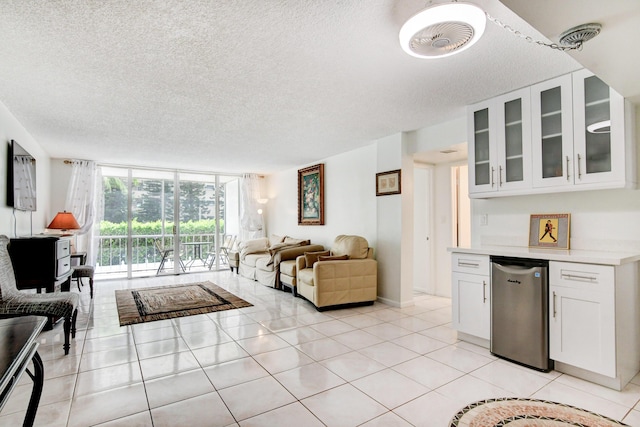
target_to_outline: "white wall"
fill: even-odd
[[[402,166],[402,134],[396,134],[377,141],[377,172],[384,172],[398,169],[402,169],[401,184],[401,195],[376,196],[377,222],[377,235],[378,243],[377,247],[378,271],[378,296],[380,300],[391,304],[402,305],[404,300],[402,293],[402,282],[403,274],[412,276],[412,270],[405,271],[402,267],[403,219],[403,200],[411,191],[410,183],[412,178]],[[414,283],[409,283],[409,293]],[[413,213],[411,208],[411,218]]]
[[[1,102],[0,104],[0,140],[2,144],[0,148],[0,193],[0,233],[12,237],[41,233],[52,218],[50,207],[50,195],[51,191],[50,184],[50,158],[35,140]],[[36,158],[36,179],[37,201],[37,211],[33,212],[14,211],[11,207],[6,207],[8,144],[12,139],[16,141],[33,156]]]
[[[336,236],[342,234],[359,235],[367,239],[370,246],[377,249],[376,228],[376,199],[375,194],[376,146],[373,144],[368,146],[297,168],[284,171],[267,177],[267,196],[269,200],[265,207],[266,230],[268,234],[284,234],[297,238],[309,238],[313,244],[321,244],[330,249]],[[317,163],[324,163],[325,187],[325,226],[297,226],[297,170]]]
[[[72,165],[68,164],[65,164],[63,159],[51,159],[51,212],[53,216],[58,212],[64,210],[67,193],[72,171]]]
[[[528,246],[529,215],[535,213],[571,213],[570,236],[570,248],[575,249],[632,251],[640,253],[640,190],[620,190],[581,191],[539,195],[508,197],[478,200],[472,200],[472,245],[490,244]],[[640,133],[637,128],[640,124],[640,109],[636,109],[636,147],[640,145]],[[480,226],[480,217],[483,213],[488,215],[488,225]]]
[[[472,201],[473,209],[472,244],[528,246],[529,215],[533,213],[571,213],[571,248],[593,250],[629,250],[640,251],[640,190],[601,190],[543,195],[523,196]],[[481,226],[478,221],[483,214],[488,214],[488,226]]]

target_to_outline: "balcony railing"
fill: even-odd
[[[132,255],[131,259],[132,271],[139,275],[143,273],[155,274],[163,257],[156,246],[156,239],[163,248],[173,248],[174,242],[174,235],[136,235],[131,237],[132,241]],[[120,275],[127,273],[127,236],[100,236],[98,252],[96,260],[96,274],[111,274],[116,273]],[[180,236],[180,247],[179,256],[183,263],[192,268],[204,267],[209,255],[215,248],[215,234],[197,234]],[[173,263],[167,263],[162,271],[171,272],[173,267]]]

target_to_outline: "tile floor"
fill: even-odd
[[[95,299],[91,302],[85,285],[78,324],[79,330],[68,357],[62,354],[60,324],[40,337],[46,381],[35,425],[45,426],[337,426],[448,426],[448,421],[462,407],[476,400],[504,396],[532,397],[557,401],[588,409],[640,427],[640,375],[620,393],[557,372],[540,373],[495,358],[485,349],[458,340],[450,324],[450,299],[417,294],[412,308],[400,309],[377,303],[372,306],[318,313],[307,301],[225,272],[129,280],[96,281]],[[124,327],[119,326],[113,290],[189,282],[208,279],[252,303],[253,307]],[[32,384],[25,374],[0,414],[0,426],[21,425]]]

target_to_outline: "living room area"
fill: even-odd
[[[640,252],[640,201],[635,188],[567,189],[470,198],[467,183],[477,179],[477,164],[490,171],[492,188],[504,171],[486,159],[474,163],[473,120],[467,106],[591,68],[635,106],[637,80],[624,74],[598,40],[610,40],[629,22],[613,18],[597,0],[545,3],[545,12],[531,11],[514,0],[476,0],[487,25],[484,36],[466,52],[436,60],[410,57],[397,41],[404,22],[426,7],[421,1],[347,2],[115,2],[45,2],[31,0],[0,5],[0,21],[8,35],[0,50],[11,65],[0,68],[0,138],[8,148],[0,151],[0,168],[8,179],[0,185],[0,234],[13,239],[41,239],[43,235],[68,242],[63,254],[47,260],[68,269],[55,282],[56,292],[36,293],[42,282],[16,292],[36,298],[66,295],[76,309],[69,332],[65,315],[31,338],[42,362],[43,386],[33,426],[273,426],[460,426],[504,413],[514,425],[527,416],[593,421],[594,425],[640,425],[640,373],[618,390],[557,370],[539,371],[496,357],[487,342],[474,342],[457,329],[452,250],[489,245],[526,246],[531,213],[571,212],[571,250]],[[13,390],[0,397],[0,425],[20,425],[28,416],[39,364],[35,357],[18,381],[3,384]],[[580,24],[583,18],[604,23],[602,33],[579,52],[555,50],[514,36],[510,26],[555,42],[557,29]],[[19,157],[33,168],[30,184],[14,186],[17,146],[25,151]],[[49,227],[58,214],[69,210],[78,217],[77,227]],[[638,17],[639,7],[617,0],[608,6],[622,16]],[[80,259],[89,273],[82,280],[70,280],[75,268],[65,264],[66,257]],[[27,270],[44,271],[44,257],[22,256]],[[480,280],[480,300],[487,306],[489,283]],[[16,205],[26,187],[31,205]],[[637,109],[624,118],[640,123]],[[319,297],[319,287],[329,288],[330,297]],[[560,157],[560,169],[573,160]],[[544,18],[558,16],[552,27]],[[636,124],[633,145],[640,142]]]

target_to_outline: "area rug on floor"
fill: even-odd
[[[251,304],[220,287],[210,282],[201,282],[188,284],[115,291],[117,307],[121,326],[133,324],[213,312],[252,306]]]
[[[525,427],[563,427],[567,426],[578,427],[593,427],[626,426],[619,422],[595,413],[567,405],[548,401],[518,398],[500,398],[483,400],[470,404],[457,413],[450,423],[450,427]]]

